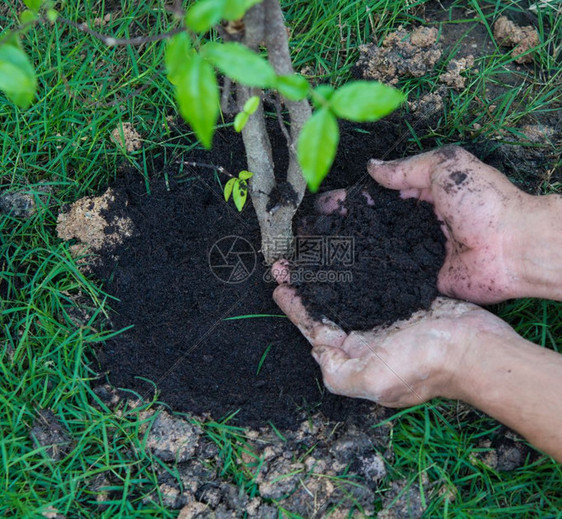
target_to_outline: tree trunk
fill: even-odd
[[[305,192],[306,184],[297,160],[295,146],[302,127],[311,114],[311,108],[307,101],[296,102],[285,100],[285,104],[289,112],[290,122],[289,163],[286,177],[294,196],[281,199],[273,208],[267,209],[273,189],[279,185],[276,181],[271,146],[266,128],[263,108],[260,103],[258,110],[250,117],[242,133],[249,169],[254,175],[250,182],[250,193],[260,226],[262,251],[267,264],[273,263],[276,259],[290,256],[293,242],[292,220]],[[261,43],[265,43],[268,50],[269,60],[278,75],[293,74],[293,68],[290,58],[287,34],[280,6],[278,0],[265,0],[249,10],[244,19],[245,25],[244,43],[250,48],[256,50]],[[239,85],[237,89],[237,99],[240,110],[251,95],[261,95],[258,91]]]

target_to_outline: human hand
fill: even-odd
[[[482,332],[490,332],[495,335],[517,335],[508,325],[490,313],[472,304],[438,297],[428,311],[419,311],[406,321],[399,321],[388,327],[379,327],[367,332],[352,332],[348,334],[331,321],[314,321],[308,314],[294,288],[282,283],[274,292],[273,297],[280,308],[299,329],[312,346],[312,354],[321,367],[325,386],[331,393],[367,399],[389,407],[405,407],[417,404],[438,396],[454,398],[458,397],[457,374],[464,369],[463,358]],[[273,268],[278,281],[283,282],[285,267],[278,262]]]
[[[449,146],[406,159],[384,162],[372,159],[368,165],[368,171],[375,180],[387,188],[400,190],[402,198],[414,197],[433,204],[446,238],[446,258],[438,276],[438,288],[442,294],[481,303],[492,303],[527,294],[536,287],[523,287],[525,274],[524,258],[529,245],[524,238],[534,231],[529,228],[533,219],[541,210],[538,199],[521,191],[497,170],[483,163],[462,148]],[[345,199],[345,193],[341,190],[324,194],[317,204],[321,211],[330,212],[337,208],[337,201]]]

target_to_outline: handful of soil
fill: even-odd
[[[387,189],[371,181],[367,188],[352,190],[341,205],[348,211],[345,216],[338,214],[325,215],[306,219],[297,239],[296,253],[291,270],[291,280],[311,316],[319,320],[325,316],[339,325],[346,331],[367,329],[407,318],[420,309],[428,309],[437,294],[437,277],[445,257],[445,238],[430,204],[416,199],[401,199],[398,192]],[[369,194],[375,204],[369,206],[365,193]]]

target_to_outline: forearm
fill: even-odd
[[[562,462],[562,383],[562,355],[533,344],[515,335],[500,336],[493,334],[483,333],[478,335],[476,343],[466,352],[454,375],[452,386],[447,396],[464,401],[483,411],[522,435],[537,448],[554,457],[557,461]]]
[[[519,231],[515,248],[517,260],[520,267],[517,282],[517,297],[538,297],[562,301],[562,195],[548,195],[539,197],[533,197],[531,206],[520,214]]]

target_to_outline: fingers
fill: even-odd
[[[348,334],[346,341],[342,344],[341,349],[351,358],[358,358],[369,354],[372,350],[370,343],[372,339],[372,333],[368,332],[353,331]]]
[[[344,189],[337,189],[323,193],[317,197],[314,205],[315,209],[319,214],[326,215],[336,213],[345,217],[349,211],[343,205],[349,193]],[[368,205],[373,206],[375,202],[374,201],[369,193],[365,191],[361,191]]]
[[[352,397],[366,398],[373,401],[377,401],[378,395],[368,394],[365,387],[365,369],[367,365],[367,359],[363,358],[351,358],[343,350],[336,348],[324,346],[312,349],[312,355],[320,366],[326,388],[332,393],[345,396]]]
[[[404,159],[385,162],[375,159],[371,159],[368,163],[367,169],[370,175],[380,184],[388,188],[398,190],[426,189],[430,188],[431,182],[431,174],[438,162],[435,152],[429,152]]]
[[[429,312],[429,316],[436,319],[445,318],[457,318],[469,312],[477,310],[481,310],[481,308],[475,304],[466,301],[462,301],[445,297],[437,297],[432,303]]]
[[[403,196],[410,197],[418,195],[418,198],[422,196],[428,197],[427,191],[431,189],[432,179],[433,174],[454,164],[464,166],[477,160],[473,155],[458,146],[447,146],[435,150],[404,159],[385,162],[380,160],[370,159],[367,169],[370,175],[379,183],[388,188],[403,191]],[[417,194],[415,190],[420,190]]]
[[[434,204],[434,200],[432,192],[430,188],[424,189],[417,189],[414,188],[410,189],[406,189],[400,190],[400,195],[402,199],[414,198]]]
[[[308,314],[300,298],[296,293],[295,289],[287,285],[281,285],[274,290],[273,298],[280,308],[288,317],[294,325],[298,327],[301,332],[313,347],[325,345],[325,346],[340,347],[348,335],[339,327],[334,323],[326,319],[321,322],[313,320]]]

